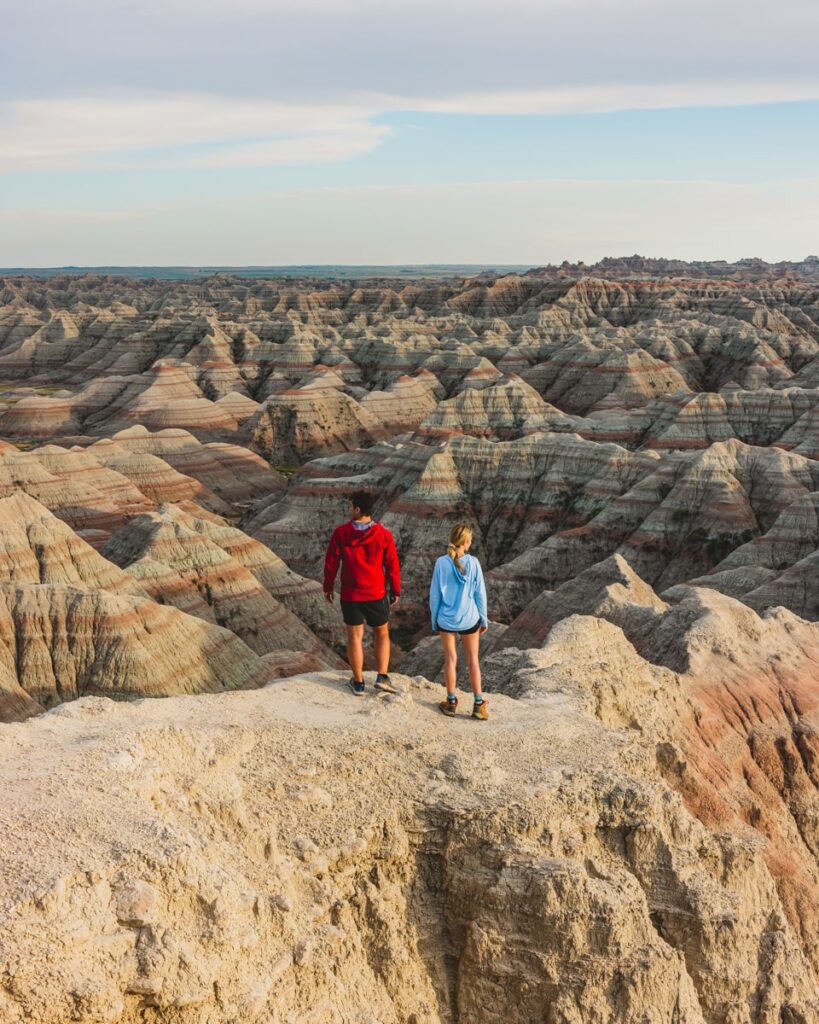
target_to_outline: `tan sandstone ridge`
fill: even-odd
[[[642,660],[615,625],[576,615],[555,627],[542,651],[495,654],[497,683],[511,696],[493,695],[491,723],[442,719],[434,705],[444,691],[420,677],[397,676],[400,694],[352,700],[335,673],[296,677],[254,692],[121,705],[88,697],[0,733],[4,832],[0,892],[3,1018],[11,1023],[187,1021],[485,1022],[512,1024],[532,1022],[812,1022],[818,1013],[816,948],[783,897],[761,833],[751,826],[724,821],[715,832],[698,820],[671,784],[680,723],[700,713],[697,698],[674,671]],[[711,765],[731,763],[724,742],[707,752]]]
[[[290,601],[334,640],[333,625],[316,586],[300,578],[265,548],[220,522],[198,518],[173,505],[137,518],[125,531],[127,540],[111,540],[112,554],[127,564],[128,572],[107,559],[29,494],[20,491],[0,500],[0,658],[0,718],[16,719],[88,693],[104,693],[123,698],[202,692],[260,685],[275,676],[306,668],[339,665],[339,658],[284,604]]]
[[[274,465],[298,464],[303,461],[370,443],[417,427],[436,406],[444,390],[431,372],[422,371],[414,377],[401,376],[384,391],[375,390],[364,393],[359,401],[344,389],[344,381],[335,374],[321,374],[318,378],[302,381],[299,387],[278,391],[270,396],[258,411],[249,418],[244,430],[251,448],[266,455]]]
[[[302,620],[312,620],[327,636],[340,641],[340,632],[317,584],[299,577],[269,550],[237,530],[170,505],[135,518],[113,537],[102,551],[135,578],[151,596],[232,630],[260,655],[288,649],[304,651],[330,666],[340,663]],[[301,618],[288,608],[291,603],[299,611]]]
[[[157,502],[196,503],[209,511],[231,515],[261,496],[268,497],[283,490],[282,478],[257,456],[239,446],[220,443],[202,444],[186,431],[159,431],[152,434],[140,425],[95,443],[87,448],[46,445],[24,452],[0,440],[0,496],[22,490],[34,497],[76,529],[91,531],[104,538],[134,515],[152,509]]]

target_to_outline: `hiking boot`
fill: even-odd
[[[391,680],[388,674],[384,674],[378,673],[374,685],[375,689],[391,694],[395,694],[398,692],[396,686]]]
[[[482,721],[488,720],[488,705],[486,700],[484,700],[479,704],[474,704],[471,716],[474,719]]]
[[[453,701],[446,699],[439,703],[439,708],[443,714],[452,717],[456,715],[458,701],[457,698]]]
[[[349,679],[348,684],[353,694],[359,697],[363,696],[365,693],[365,685],[363,681],[357,681],[353,678]]]

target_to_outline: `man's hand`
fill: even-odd
[[[325,590],[324,595],[326,601],[331,604],[334,602],[334,591],[326,592]]]
[[[400,599],[400,595],[393,595],[390,599],[389,604],[391,608],[397,605]]]
[[[487,632],[488,627],[484,626],[480,626],[479,634],[483,634]]]

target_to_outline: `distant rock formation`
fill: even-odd
[[[56,583],[31,585],[0,584],[0,651],[5,661],[4,677],[16,676],[17,684],[44,708],[87,694],[102,694],[122,698],[208,692],[262,685],[273,675],[233,633],[140,597],[121,597],[102,590],[87,590]]]
[[[791,502],[815,491],[819,433],[819,306],[815,294],[816,258],[796,264],[699,263],[631,257],[590,267],[563,265],[515,275],[428,281],[249,281],[218,275],[204,281],[131,281],[90,275],[39,280],[11,277],[0,282],[0,372],[9,381],[0,397],[0,430],[23,449],[54,439],[63,450],[35,448],[36,459],[58,481],[49,500],[47,482],[12,478],[99,546],[133,517],[166,502],[196,506],[243,523],[300,571],[316,576],[328,520],[345,513],[343,495],[351,477],[383,494],[380,509],[403,535],[409,578],[423,578],[438,541],[418,524],[427,515],[446,522],[466,515],[479,530],[478,548],[493,573],[494,614],[510,622],[531,600],[618,552],[659,592],[689,580],[722,588],[761,609],[773,600],[813,617],[808,551],[776,565],[744,563],[740,579],[726,557],[750,544],[748,558]],[[420,582],[402,612],[408,629],[419,623]],[[11,451],[3,456],[31,477],[35,466]],[[71,500],[82,472],[89,500]]]

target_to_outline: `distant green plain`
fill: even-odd
[[[280,266],[121,266],[26,268],[0,268],[0,276],[26,276],[49,278],[67,275],[81,276],[89,274],[108,275],[136,279],[196,280],[221,275],[261,279],[295,278],[340,279],[352,280],[367,279],[406,279],[433,278],[437,279],[470,277],[493,271],[504,273],[518,272],[530,269],[530,265],[475,264],[429,265],[408,264],[404,265],[302,265]]]

